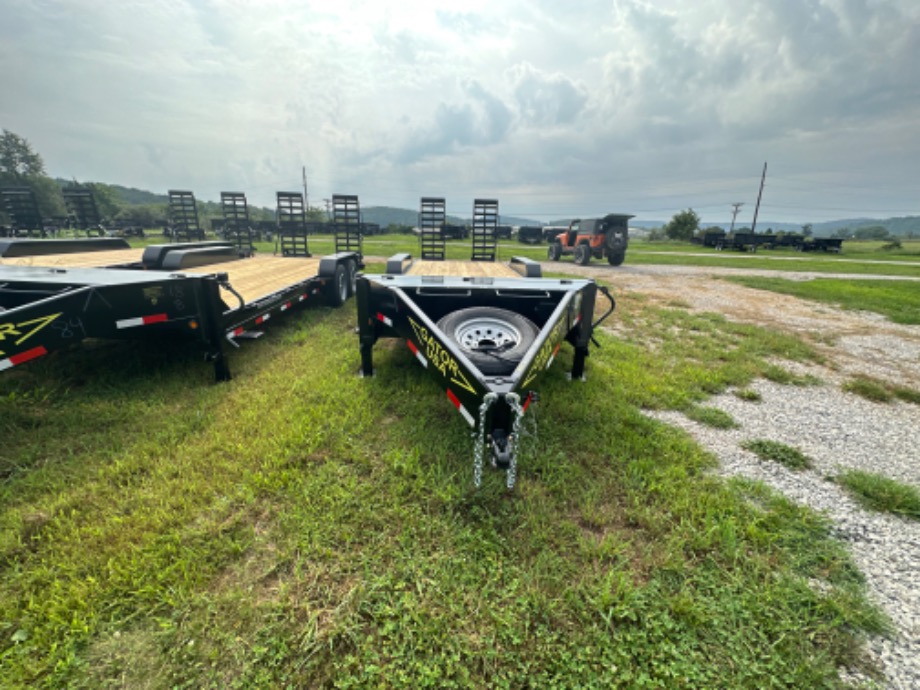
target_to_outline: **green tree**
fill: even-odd
[[[47,221],[54,217],[65,216],[65,208],[58,184],[45,174],[44,164],[40,155],[33,150],[31,144],[24,138],[6,129],[2,129],[0,136],[0,186],[25,186],[31,188],[35,194],[41,215]],[[4,215],[3,222],[9,222]]]
[[[665,233],[670,240],[690,241],[698,231],[700,226],[700,219],[697,213],[691,208],[674,215],[669,223],[664,226]]]
[[[123,207],[119,212],[117,216],[117,220],[122,220],[134,225],[147,229],[156,228],[166,217],[166,205],[162,204],[138,204]]]
[[[811,223],[807,223],[802,226],[802,235],[805,237],[811,237],[813,234],[813,226]]]
[[[32,148],[28,141],[22,137],[4,128],[0,137],[0,175],[7,176],[13,180],[31,176],[45,175],[44,165],[41,158]]]

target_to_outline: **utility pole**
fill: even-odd
[[[736,202],[732,204],[733,208],[733,215],[731,224],[730,233],[732,232],[735,224],[735,220],[740,208],[743,204],[743,202]]]
[[[753,234],[756,230],[756,225],[759,208],[764,185],[765,177],[767,169],[767,163],[765,162],[759,191],[751,230]]]
[[[331,199],[327,198],[326,197],[323,201],[325,202],[327,220],[331,218]]]
[[[309,210],[308,196],[307,191],[307,179],[305,170],[305,166],[302,166],[302,174],[304,194],[304,205],[305,211]]]

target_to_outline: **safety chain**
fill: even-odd
[[[493,392],[489,392],[484,397],[479,409],[479,430],[478,434],[474,431],[472,435],[474,440],[474,487],[478,489],[481,485],[486,440],[485,436],[486,432],[486,416],[489,409],[494,402],[498,400],[498,395]]]

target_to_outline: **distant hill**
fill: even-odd
[[[363,221],[370,223],[376,223],[383,227],[393,224],[401,225],[416,226],[418,222],[418,211],[414,210],[390,207],[372,206],[370,207],[362,208]],[[538,221],[499,214],[499,224],[516,226],[525,225],[543,225]],[[447,223],[462,225],[471,223],[471,219],[448,215]]]

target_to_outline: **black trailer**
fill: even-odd
[[[756,252],[758,244],[756,234],[749,231],[736,231],[726,235],[720,239],[716,239],[715,248],[718,251],[730,249],[749,252]]]
[[[564,341],[575,348],[571,379],[582,380],[594,328],[614,310],[613,298],[591,279],[543,279],[539,263],[517,256],[506,264],[492,260],[475,260],[483,254],[482,238],[475,240],[472,261],[415,260],[407,253],[389,258],[384,275],[359,275],[356,289],[361,375],[373,376],[373,347],[380,338],[404,338],[409,350],[444,390],[447,398],[474,432],[474,485],[479,486],[486,452],[494,466],[507,472],[506,483],[511,489],[515,483],[523,417],[536,397],[534,389],[542,373],[550,367]],[[593,317],[599,290],[610,301],[610,309],[595,323]],[[498,206],[495,200],[476,200],[474,218],[494,215],[483,211],[482,204]],[[424,198],[423,207],[432,199]]]
[[[321,301],[339,307],[354,291],[354,277],[362,257],[354,252],[341,252],[318,259],[302,256],[243,256],[235,245],[224,242],[172,243],[132,250],[123,239],[85,239],[81,240],[0,240],[0,371],[15,367],[88,338],[143,339],[156,333],[201,344],[218,381],[231,379],[226,355],[227,347],[238,347],[238,340],[259,335],[267,322],[297,306]]]
[[[812,237],[805,240],[801,245],[801,251],[821,251],[833,253],[840,253],[842,250],[843,239],[839,238],[821,237]]]
[[[521,226],[518,230],[518,241],[525,244],[541,244],[543,236],[542,227],[538,226]]]

